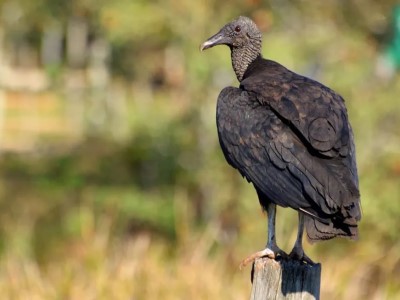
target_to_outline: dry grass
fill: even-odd
[[[116,239],[110,236],[112,222],[105,220],[82,231],[81,237],[71,242],[44,264],[40,264],[33,258],[28,255],[18,254],[18,249],[6,251],[0,263],[0,293],[3,299],[227,299],[245,299],[249,297],[251,287],[249,279],[250,267],[241,272],[237,267],[242,254],[235,246],[233,252],[227,246],[217,246],[217,231],[210,226],[198,233],[192,233],[190,238],[175,244],[145,232],[138,233],[133,236]],[[336,244],[337,254],[325,255],[324,251],[330,247],[329,242],[325,250],[318,246],[313,246],[311,252],[313,257],[323,262],[322,299],[399,299],[400,295],[399,275],[400,257],[399,244],[386,249],[376,247],[365,248],[365,244],[350,243],[345,241],[343,250]]]
[[[41,267],[33,258],[21,257],[10,252],[3,256],[1,263],[0,284],[0,292],[3,299],[242,299],[246,297],[250,287],[248,272],[241,272],[227,265],[227,261],[222,252],[210,257],[208,253],[211,241],[210,233],[205,232],[195,244],[185,246],[175,250],[171,254],[171,248],[167,246],[165,242],[146,233],[139,234],[134,237],[112,241],[105,230],[94,232],[70,245],[68,249],[64,249],[64,255],[54,259]]]

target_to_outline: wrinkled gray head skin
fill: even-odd
[[[219,32],[211,37],[200,46],[200,50],[205,50],[218,45],[225,45],[229,46],[231,50],[232,62],[233,68],[239,81],[241,81],[246,70],[249,65],[261,52],[261,40],[262,36],[260,31],[252,20],[246,17],[240,16],[240,17],[222,27]]]

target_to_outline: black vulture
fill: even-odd
[[[298,211],[299,219],[297,239],[289,257],[306,263],[313,264],[312,260],[305,255],[302,244],[304,225],[310,242],[332,239],[337,236],[346,237],[354,240],[358,238],[358,223],[361,218],[361,206],[353,135],[343,98],[331,89],[316,81],[293,72],[276,62],[261,57],[261,33],[254,22],[246,17],[240,17],[226,25],[200,46],[201,51],[217,45],[226,45],[230,48],[233,69],[240,83],[239,87],[227,87],[222,90],[217,100],[217,128],[220,145],[227,162],[233,167],[255,187],[262,208],[268,212],[268,237],[265,249],[254,254],[242,262],[244,265],[258,257],[265,256],[272,258],[288,255],[277,246],[275,235],[275,226],[276,206],[289,207]]]

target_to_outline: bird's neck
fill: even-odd
[[[231,51],[231,55],[232,65],[237,78],[241,82],[245,73],[245,72],[250,64],[260,55],[261,47],[261,41],[258,43],[250,43],[244,47],[232,48]]]

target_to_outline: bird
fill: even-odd
[[[305,228],[308,241],[312,243],[339,237],[344,237],[354,240],[358,240],[358,225],[362,215],[353,131],[349,121],[344,99],[336,92],[319,82],[296,73],[275,61],[263,58],[261,53],[262,34],[255,23],[248,17],[241,16],[222,27],[218,32],[199,46],[201,51],[220,45],[227,45],[230,49],[232,66],[240,87],[225,87],[218,96],[216,112],[217,129],[219,142],[226,161],[254,186],[261,206],[267,214],[267,240],[265,248],[249,256],[241,264],[241,268],[260,257],[275,259],[279,257],[297,260],[304,264],[315,264],[305,253],[303,246],[303,233]],[[292,251],[288,254],[278,247],[275,232],[276,206],[292,208],[298,212],[298,223],[297,236]]]

